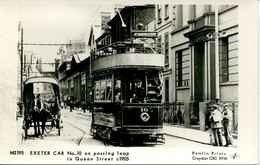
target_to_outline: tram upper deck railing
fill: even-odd
[[[92,56],[91,59],[94,60],[108,56],[116,54],[130,53],[143,54],[160,54],[161,48],[160,44],[159,44],[155,42],[151,42],[147,43],[143,42],[136,42],[123,41],[119,42],[116,42],[106,46],[98,46],[101,47],[92,52]]]
[[[162,68],[164,65],[164,55],[158,53],[158,50],[160,50],[160,47],[156,46],[156,43],[147,43],[127,42],[117,42],[110,45],[104,46],[98,49],[91,53],[91,58],[93,62],[92,65],[92,71],[96,71],[101,70],[112,68],[130,67],[143,67]]]

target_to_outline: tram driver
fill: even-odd
[[[130,98],[130,102],[135,103],[133,102],[139,103],[143,102],[145,98],[145,90],[142,85],[142,81],[140,80],[138,80],[135,84],[133,91],[133,95],[131,99]]]

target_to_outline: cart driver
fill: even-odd
[[[43,109],[43,105],[40,98],[40,94],[37,94],[36,98],[34,100],[34,110],[39,112]]]

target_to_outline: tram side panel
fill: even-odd
[[[93,113],[92,130],[94,137],[97,137],[105,139],[114,140],[119,140],[134,139],[138,141],[147,142],[164,142],[163,134],[162,129],[163,126],[162,121],[162,106],[159,104],[127,104],[123,105],[117,104],[112,104],[100,103],[95,105]]]

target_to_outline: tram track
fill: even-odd
[[[73,119],[69,119],[65,116],[63,116],[67,119],[63,121],[65,122],[71,126],[82,132],[82,135],[78,138],[77,139],[76,144],[79,146],[81,143],[83,139],[86,134],[89,134],[89,132],[83,129],[81,126],[77,125],[78,122],[81,125],[87,126],[90,130],[91,125],[84,123],[74,119],[73,121]],[[107,147],[111,145],[109,143],[104,141],[103,144]],[[79,117],[75,116],[76,119],[79,119]],[[72,121],[69,121],[70,120]]]
[[[64,122],[65,122],[71,126],[81,131],[82,131],[83,135],[82,133],[82,136],[81,136],[77,139],[76,144],[79,146],[84,136],[87,132],[81,128],[74,124],[70,122],[65,120]]]

